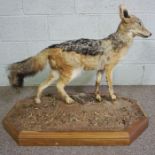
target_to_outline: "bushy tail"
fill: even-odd
[[[44,66],[47,64],[48,56],[48,50],[46,49],[44,50],[35,56],[28,58],[22,61],[11,64],[8,68],[9,72],[9,77],[8,75],[9,81],[11,86],[16,87],[22,87],[24,82],[24,78],[28,76],[32,76],[36,74],[38,72],[42,70],[43,70]]]

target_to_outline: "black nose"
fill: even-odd
[[[152,36],[152,34],[151,32],[149,36]]]

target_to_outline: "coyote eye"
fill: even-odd
[[[139,22],[139,25],[142,26],[142,24],[143,23]]]

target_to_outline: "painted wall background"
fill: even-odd
[[[113,78],[116,85],[151,85],[155,84],[155,12],[155,0],[135,0],[133,1],[127,0],[122,1],[120,0],[52,0],[0,0],[0,86],[8,86],[7,74],[6,69],[8,64],[24,59],[37,53],[44,48],[52,44],[72,39],[77,39],[82,37],[98,39],[99,38],[103,38],[115,31],[119,23],[118,7],[121,2],[125,3],[131,13],[136,15],[141,18],[144,24],[153,34],[151,38],[147,39],[136,38],[133,45],[124,59],[119,63],[115,69]],[[73,85],[94,85],[95,81],[95,71],[89,71],[70,83]],[[42,72],[32,78],[27,78],[25,85],[36,85],[45,79],[49,71],[48,67]],[[102,84],[106,84],[104,78]]]

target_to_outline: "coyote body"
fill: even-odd
[[[112,84],[112,71],[114,67],[125,54],[132,43],[135,36],[149,37],[151,34],[142,24],[138,18],[134,16],[130,16],[124,6],[120,6],[120,13],[121,21],[116,32],[108,36],[107,38],[95,40],[96,39],[81,39],[68,41],[58,44],[52,45],[45,49],[35,56],[20,62],[12,64],[9,69],[10,69],[10,76],[9,74],[10,83],[14,86],[22,86],[24,77],[34,74],[43,69],[47,62],[49,63],[52,70],[51,71],[47,80],[40,84],[35,101],[39,104],[41,102],[40,98],[43,90],[51,84],[56,80],[57,80],[56,86],[58,91],[66,102],[67,103],[72,103],[73,99],[69,97],[64,88],[69,82],[77,76],[84,70],[97,70],[96,86],[96,90],[95,92],[97,101],[101,101],[100,93],[99,91],[99,87],[102,77],[103,72],[105,71],[107,81],[109,88],[109,92],[112,99],[116,99],[113,89]]]

